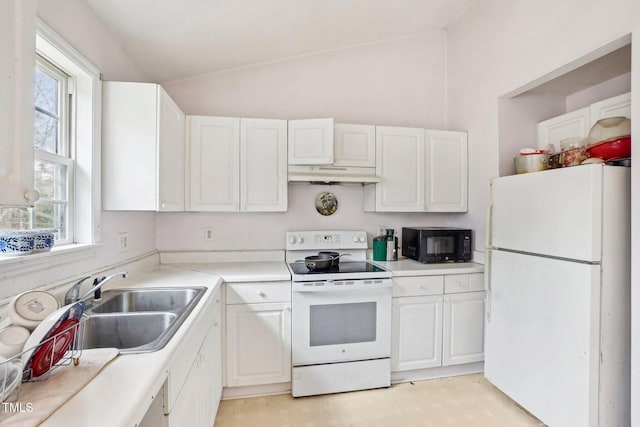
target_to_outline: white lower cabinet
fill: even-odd
[[[442,365],[444,366],[482,361],[484,357],[484,320],[485,291],[444,295],[443,326]]]
[[[166,394],[165,410],[168,410],[167,418],[169,427],[180,426],[209,427],[214,423],[222,392],[222,354],[221,311],[221,291],[220,286],[213,293],[211,307],[205,307],[204,310],[211,310],[213,317],[208,313],[202,322],[208,323],[208,329],[196,352],[188,349],[194,348],[191,340],[184,341],[184,352],[176,356],[176,361],[169,371],[168,388],[170,392]],[[190,365],[182,368],[186,358],[189,358]],[[191,328],[199,335],[200,325]],[[175,398],[171,396],[172,390],[178,390]],[[180,372],[188,370],[186,376]],[[165,394],[168,386],[165,385]]]
[[[392,311],[393,311],[392,353],[391,367],[392,371],[399,371],[421,369],[441,366],[442,360],[442,310],[443,300],[442,296],[419,296],[409,297],[393,298]]]
[[[472,273],[441,276],[394,277],[394,288],[392,330],[392,351],[391,360],[392,372],[415,370],[483,361],[484,321],[484,292],[482,288],[482,273]]]
[[[215,354],[217,346],[215,340],[216,334],[212,326],[207,334],[202,346],[181,389],[178,399],[169,414],[169,426],[212,426],[214,422],[219,400],[216,396],[215,384],[216,360]]]
[[[290,282],[232,283],[227,285],[226,328],[226,386],[231,387],[273,384],[291,381],[291,323]]]

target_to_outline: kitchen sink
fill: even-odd
[[[174,311],[179,310],[185,307],[196,298],[201,295],[205,288],[146,288],[142,289],[136,289],[114,290],[103,291],[101,301],[95,301],[93,307],[89,310],[94,313],[137,312]]]
[[[177,315],[173,313],[133,313],[125,315],[117,314],[90,316],[83,322],[84,333],[82,342],[84,348],[99,348],[114,347],[119,349],[123,352],[134,352],[152,351],[158,347],[162,338],[170,339],[166,333],[176,321]]]
[[[82,322],[81,335],[82,349],[115,347],[122,353],[140,353],[157,351],[165,346],[191,312],[206,291],[206,287],[175,288],[157,288],[123,289],[104,291],[102,300],[93,301],[85,312],[87,318]]]

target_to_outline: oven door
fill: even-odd
[[[357,286],[352,289],[321,287],[302,290],[296,290],[295,285],[292,294],[292,362],[294,366],[362,360],[390,357],[391,347],[390,343],[391,325],[391,280],[384,279],[384,286],[370,288]]]

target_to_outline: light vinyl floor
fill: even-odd
[[[391,426],[468,427],[517,427],[544,426],[541,422],[527,413],[485,379],[482,374],[468,375],[393,385],[389,388],[316,396],[294,398],[289,394],[221,401],[215,423],[216,427],[307,427],[324,426],[383,427]]]

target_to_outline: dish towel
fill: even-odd
[[[42,422],[68,401],[96,376],[106,365],[118,355],[118,350],[114,348],[104,348],[100,349],[83,349],[77,367],[72,364],[59,366],[52,370],[47,378],[41,381],[26,382],[21,384],[18,402],[5,402],[0,404],[0,426],[18,426],[23,427],[36,426]]]

